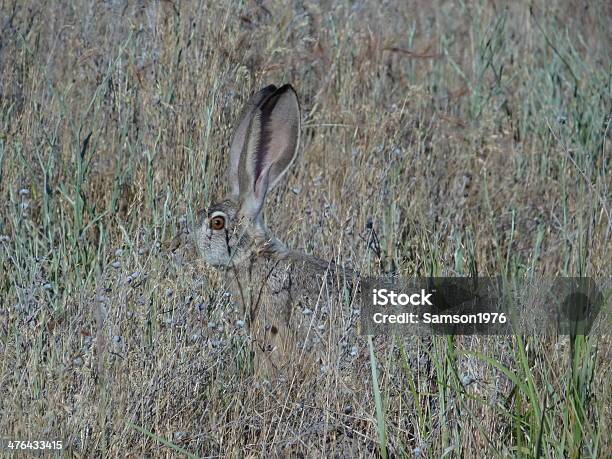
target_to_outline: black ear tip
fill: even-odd
[[[273,92],[277,90],[277,87],[273,84],[271,84],[261,89],[260,92],[264,92],[268,93],[269,92]]]
[[[296,100],[298,99],[297,94],[291,84],[285,84],[277,89],[265,99],[259,106],[260,110],[263,112],[268,112],[274,109],[274,108],[283,95],[287,93],[292,93]]]
[[[288,91],[290,91],[294,93],[296,92],[292,86],[292,85],[287,83],[280,87],[276,92],[279,95],[284,93]]]

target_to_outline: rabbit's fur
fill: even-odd
[[[345,284],[344,279],[353,276],[350,271],[306,254],[290,250],[266,228],[262,213],[266,195],[280,180],[296,159],[300,135],[300,108],[296,93],[289,84],[278,88],[271,85],[254,94],[248,101],[242,112],[231,142],[228,180],[231,190],[229,197],[199,212],[195,235],[195,239],[201,258],[208,264],[224,270],[233,299],[239,303],[248,320],[257,363],[263,361],[264,367],[275,372],[301,360],[313,363],[312,358],[302,359],[312,343],[320,339],[314,325],[330,312],[317,307],[330,297],[330,292]]]

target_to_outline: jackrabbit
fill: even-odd
[[[277,371],[300,360],[313,362],[311,358],[304,358],[313,344],[323,339],[320,332],[325,328],[316,321],[325,319],[330,312],[325,302],[332,291],[341,292],[353,275],[351,271],[306,254],[288,249],[266,226],[262,212],[267,193],[278,184],[297,157],[300,134],[300,108],[297,96],[291,85],[287,84],[279,88],[270,85],[257,92],[247,101],[234,132],[230,148],[228,179],[231,191],[225,199],[199,212],[194,236],[201,258],[208,264],[224,270],[228,288],[234,300],[240,304],[247,320],[255,354],[257,366],[261,368],[262,358],[264,371]]]

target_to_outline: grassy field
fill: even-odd
[[[232,126],[247,96],[264,85],[291,82],[301,98],[303,123],[299,163],[267,201],[266,220],[288,246],[376,275],[391,272],[407,275],[611,276],[610,163],[612,3],[603,1],[462,2],[394,1],[286,2],[276,1],[1,1],[0,14],[0,438],[64,441],[62,456],[87,457],[263,456],[348,457],[610,457],[612,453],[609,337],[430,337],[406,339],[341,335],[333,322],[322,339],[328,357],[320,367],[289,380],[262,380],[253,375],[246,336],[219,288],[219,273],[203,265],[192,252],[171,252],[168,242],[188,226],[197,210],[228,191],[224,175]],[[356,307],[332,297],[323,300],[343,318]]]

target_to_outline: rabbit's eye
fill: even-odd
[[[210,223],[210,228],[213,230],[220,230],[224,229],[225,225],[225,219],[222,215],[218,215],[211,218]]]

